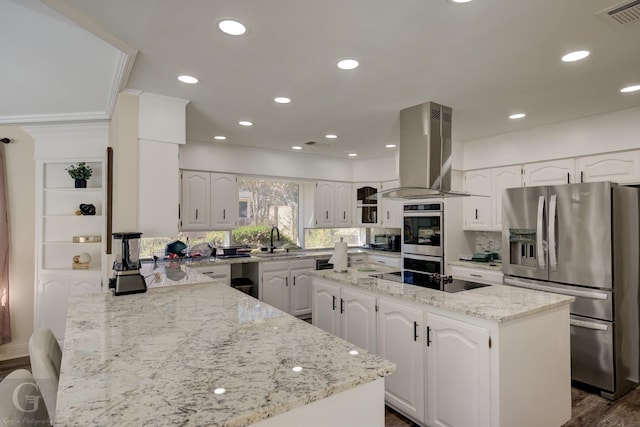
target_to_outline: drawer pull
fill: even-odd
[[[473,277],[477,277],[481,278],[483,276],[480,274],[476,274],[472,273],[469,275]]]

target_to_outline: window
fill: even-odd
[[[361,246],[365,239],[362,230],[364,229],[356,228],[332,228],[328,229],[305,229],[305,249],[311,249],[334,248],[336,242],[339,242],[341,238],[350,246]]]

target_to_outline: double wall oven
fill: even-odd
[[[444,274],[444,256],[442,231],[443,227],[443,202],[430,202],[426,203],[405,204],[403,211],[403,224],[402,249],[403,269],[411,272]]]

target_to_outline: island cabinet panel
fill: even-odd
[[[312,321],[313,325],[336,336],[340,336],[339,319],[339,311],[336,312],[340,295],[340,287],[329,282],[321,280],[315,279],[313,281],[312,316]]]
[[[376,299],[375,297],[347,289],[342,289],[340,299],[341,326],[342,338],[355,345],[374,353],[377,351],[376,322]]]
[[[428,312],[426,316],[427,332],[427,424],[431,426],[445,427],[452,426],[466,426],[487,427],[491,426],[490,409],[490,350],[489,343],[490,331],[485,328],[433,313]]]
[[[425,344],[423,331],[425,330],[423,321],[424,311],[412,307],[408,305],[381,298],[377,301],[379,308],[377,322],[378,355],[395,363],[397,367],[396,373],[385,380],[386,403],[416,421],[424,422],[425,408]]]

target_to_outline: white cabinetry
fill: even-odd
[[[380,210],[380,220],[381,226],[388,228],[402,228],[403,214],[403,201],[385,198],[381,198],[380,201],[381,205]],[[400,187],[400,180],[395,180],[382,182],[381,187],[383,191],[394,188]]]
[[[314,216],[315,217],[314,226],[318,228],[350,227],[352,223],[351,212],[351,183],[319,181],[316,184],[315,193]]]
[[[490,333],[488,329],[437,314],[429,312],[426,314],[427,334],[427,400],[427,425],[444,427],[453,426],[466,426],[487,427],[491,426],[490,351]]]
[[[297,260],[293,261],[282,261],[264,262],[260,263],[261,274],[259,295],[261,300],[281,310],[296,316],[305,316],[311,314],[311,279],[309,272],[315,270],[315,264],[314,260]]]
[[[235,175],[196,171],[190,171],[184,170],[182,174],[181,197],[181,229],[185,231],[195,231],[226,230],[236,228],[238,219],[238,205],[239,199],[237,183],[237,179]]]
[[[392,375],[385,379],[385,394],[387,403],[411,418],[423,423],[425,412],[425,343],[423,334],[424,328],[423,319],[424,311],[390,300],[379,298],[378,303],[379,308],[377,322],[378,352],[380,356],[393,362],[397,365],[397,371]]]
[[[450,274],[455,278],[475,282],[487,284],[493,284],[502,285],[503,281],[503,273],[500,271],[496,271],[479,268],[473,268],[458,266],[449,266]]]
[[[373,264],[383,265],[391,267],[396,267],[401,268],[401,261],[402,261],[400,257],[395,257],[387,256],[376,254],[368,254],[368,263]]]
[[[342,288],[321,279],[313,279],[313,312],[312,321],[315,326],[342,338],[357,346],[372,352],[376,352],[377,335],[376,330],[376,297],[353,289]]]
[[[354,190],[356,202],[356,222],[357,226],[371,227],[379,225],[379,211],[380,207],[378,198],[370,198],[372,196],[380,191],[380,183],[360,183],[355,186]]]
[[[618,183],[637,183],[640,179],[640,150],[633,151],[610,153],[601,155],[587,156],[576,158],[577,176],[577,182],[589,182],[610,181]]]
[[[464,182],[463,187],[465,192],[476,195],[485,196],[483,197],[472,196],[466,197],[463,201],[463,218],[465,230],[488,230],[491,225],[491,173],[490,169],[469,171],[464,174]]]
[[[105,241],[109,237],[105,235],[105,193],[104,189],[105,175],[104,159],[84,159],[63,161],[37,161],[37,180],[39,188],[37,200],[37,248],[36,327],[49,327],[59,341],[64,340],[67,302],[70,296],[85,293],[100,293],[103,289],[103,269],[105,261],[104,247]],[[85,161],[92,169],[92,174],[87,183],[87,188],[74,188],[74,182],[64,169],[78,161]],[[81,204],[92,204],[95,208],[95,215],[80,215],[75,213]],[[74,262],[74,257],[82,253],[88,253],[92,259],[87,267]],[[80,243],[75,241],[83,237],[98,238],[97,242]]]
[[[553,161],[532,163],[523,165],[523,185],[528,187],[530,186],[559,185],[571,183],[575,178],[575,163],[574,159],[562,159]]]
[[[199,266],[191,266],[191,268],[200,273],[207,276],[212,279],[217,280],[221,280],[230,286],[231,278],[230,264],[223,264],[221,265]]]
[[[491,170],[492,180],[492,195],[491,199],[492,203],[492,216],[491,229],[495,231],[501,231],[502,227],[502,196],[505,189],[521,187],[522,171],[520,166],[506,166],[508,167],[495,168]]]

